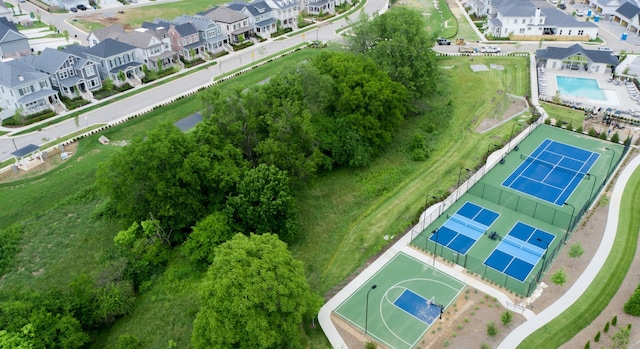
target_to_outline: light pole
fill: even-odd
[[[589,198],[589,200],[591,200],[597,180],[597,176],[593,175],[595,174],[587,173],[587,174],[590,178],[591,176],[595,177],[594,181],[593,182],[591,192]]]
[[[574,217],[575,211],[575,206],[567,202],[566,202],[562,205],[572,207],[572,212],[569,223],[567,230],[567,237],[571,228]],[[566,238],[565,241],[566,243]]]
[[[546,265],[546,257],[549,246],[549,242],[546,242],[544,241],[540,238],[536,238],[537,241],[545,243],[545,250],[543,256],[542,255],[543,261],[542,269],[543,271]]]
[[[457,188],[456,191],[457,195],[456,196],[456,201],[459,197],[459,195],[460,183],[462,171],[464,170],[468,173],[472,171],[471,170],[467,168],[460,168],[459,173],[457,184]]]
[[[434,253],[433,260],[433,265],[435,268],[435,262],[437,254],[438,235],[438,229],[436,229],[432,232],[435,234],[435,237]]]
[[[376,289],[377,285],[375,284],[374,283],[368,291],[367,290],[366,301],[365,320],[365,336],[368,332],[367,326],[368,324],[368,308],[369,294],[372,290]]]
[[[521,124],[517,123],[515,123],[512,127],[509,139],[509,149],[511,149],[511,144],[512,140],[515,127],[516,126],[522,126]]]
[[[612,154],[609,166],[608,168],[607,177],[607,179],[610,174],[613,160],[615,155],[615,151],[612,149],[605,147],[605,150],[613,152],[612,153]]]

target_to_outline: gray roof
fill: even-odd
[[[497,11],[504,16],[513,17],[530,17],[535,15],[536,10],[536,6],[528,0],[512,0],[507,2],[503,2],[498,5]]]
[[[269,17],[271,18],[266,19],[255,24],[258,27],[262,27],[270,25],[277,22],[275,18]]]
[[[135,50],[135,47],[123,42],[118,41],[110,38],[108,38],[85,51],[87,55],[88,54],[102,58],[106,58],[120,54],[128,51]]]
[[[253,17],[258,16],[272,11],[271,7],[264,1],[257,1],[255,2],[234,2],[227,5],[227,7],[237,11],[241,11],[244,7],[250,12]]]
[[[195,16],[188,15],[184,15],[175,18],[173,22],[181,24],[186,23],[190,23],[199,31],[204,31],[208,28],[213,25],[218,27],[219,25],[210,19],[207,18],[200,15],[193,15]]]
[[[198,34],[198,31],[192,23],[188,22],[186,23],[178,24],[174,24],[174,27],[177,32],[183,37],[190,36],[188,35]]]
[[[489,20],[493,27],[502,27],[502,25],[501,21],[497,18],[489,18]]]
[[[117,73],[121,71],[124,71],[131,67],[137,67],[142,65],[142,63],[138,62],[128,62],[128,63],[115,67],[108,72],[113,73]]]
[[[629,2],[626,2],[616,9],[615,12],[628,19],[632,19],[636,14],[640,13],[640,8],[639,8],[635,5]]]
[[[75,44],[74,45],[70,45],[65,47],[63,47],[63,51],[65,51],[73,54],[80,57],[85,57],[85,56],[90,49],[89,47],[88,47]]]
[[[12,61],[0,62],[0,85],[10,88],[18,87],[37,81],[48,78],[50,75],[38,71],[24,62],[17,60],[10,60]]]
[[[234,23],[248,18],[249,17],[240,12],[226,7],[217,7],[199,14],[207,18],[212,20],[216,22],[227,23]]]
[[[113,39],[126,43],[135,47],[146,49],[147,48],[159,45],[161,45],[161,43],[152,44],[153,37],[159,40],[161,39],[156,36],[153,30],[142,31],[134,30],[123,34]]]
[[[11,152],[11,154],[17,157],[22,157],[29,154],[34,152],[40,148],[39,146],[32,144],[28,145],[20,148],[13,152]]]
[[[544,10],[546,17],[545,22],[543,26],[571,27],[578,28],[589,28],[598,27],[595,23],[591,22],[581,21],[577,20],[575,17],[568,15],[561,11],[557,9],[553,8],[548,8]]]
[[[23,37],[25,36],[21,33],[19,31],[14,23],[10,21],[5,17],[0,17],[0,39],[4,38],[8,33],[12,31],[21,36]]]
[[[266,1],[272,9],[276,8],[283,9],[288,9],[294,7],[296,7],[299,3],[299,1],[293,0],[266,0]]]
[[[536,59],[551,59],[562,60],[568,57],[579,53],[587,57],[591,62],[598,63],[602,63],[612,65],[617,65],[619,62],[617,57],[613,56],[610,52],[595,50],[586,50],[578,43],[567,48],[557,47],[548,47],[545,49],[536,50]]]
[[[48,89],[42,89],[26,95],[18,99],[18,102],[22,104],[28,103],[53,95],[57,94],[57,92],[51,89],[46,88]]]
[[[71,56],[75,56],[77,60],[79,57],[67,51],[58,50],[50,48],[45,48],[40,55],[35,56],[31,56],[31,60],[30,64],[37,69],[48,73],[53,74],[58,71],[61,67],[67,60]]]
[[[124,28],[120,25],[118,24],[100,28],[92,31],[91,34],[92,34],[99,40],[97,41],[101,41],[107,38],[112,38],[116,37],[121,34],[125,33],[125,32]]]

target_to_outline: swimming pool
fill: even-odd
[[[561,95],[579,97],[601,101],[607,101],[608,99],[604,91],[599,86],[597,80],[593,79],[561,76],[556,76],[557,87]]]

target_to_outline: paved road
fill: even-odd
[[[216,76],[249,64],[253,61],[280,52],[303,42],[317,39],[324,40],[335,40],[339,38],[334,32],[346,24],[346,20],[342,19],[335,22],[320,26],[316,29],[290,37],[284,40],[270,40],[254,47],[230,54],[219,59],[219,64],[211,68],[182,77],[165,84],[95,110],[86,113],[81,116],[77,127],[75,120],[71,119],[29,134],[10,138],[6,136],[0,137],[0,162],[11,158],[10,153],[16,149],[31,144],[40,145],[59,138],[92,124],[105,124],[129,114],[136,113],[155,103],[159,103],[176,95],[176,91],[186,91],[207,84]],[[386,0],[368,0],[364,9],[368,13],[374,13],[386,8],[387,4]],[[355,18],[357,14],[350,15]],[[59,15],[51,15],[55,18]]]

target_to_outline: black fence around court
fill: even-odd
[[[464,267],[469,273],[477,275],[486,280],[507,289],[511,290],[521,296],[528,297],[535,289],[537,284],[544,275],[544,272],[558,253],[563,244],[558,244],[553,248],[545,253],[541,258],[542,262],[535,267],[532,271],[533,276],[523,282],[508,275],[502,272],[485,265],[483,260],[477,259],[466,254],[460,254],[455,251],[433,241],[429,240],[431,234],[424,232],[411,242],[413,246],[425,252],[437,255],[446,260]],[[562,239],[566,239],[567,233],[566,231]]]
[[[510,290],[524,297],[530,296],[543,276],[546,269],[559,252],[580,220],[591,206],[611,177],[629,150],[629,144],[625,142],[625,146],[621,155],[614,164],[612,163],[606,177],[592,193],[581,208],[571,215],[558,209],[494,186],[479,181],[466,191],[471,194],[539,220],[561,228],[566,229],[561,238],[562,243],[556,244],[554,248],[545,252],[542,257],[542,264],[538,264],[532,271],[534,277],[530,276],[523,282],[485,265],[483,261],[465,254],[460,254],[442,245],[429,240],[431,233],[422,228],[422,232],[412,239],[411,244],[421,250],[441,257],[465,268],[470,273],[475,274],[493,283]]]

